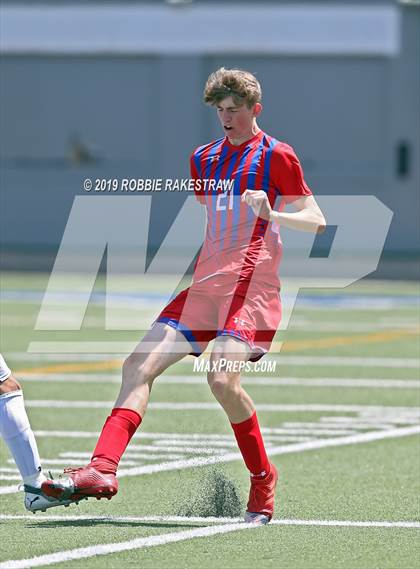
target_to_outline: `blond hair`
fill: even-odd
[[[206,104],[213,105],[217,105],[224,99],[230,96],[233,98],[235,105],[240,106],[245,103],[250,108],[256,103],[261,101],[262,95],[261,87],[257,79],[250,72],[239,69],[226,69],[222,67],[215,71],[208,78],[204,90],[203,99]]]

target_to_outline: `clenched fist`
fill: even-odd
[[[268,221],[270,221],[270,215],[272,211],[271,205],[270,205],[267,194],[262,190],[252,190],[248,189],[244,191],[241,197],[241,201],[247,203],[252,209],[255,215]]]

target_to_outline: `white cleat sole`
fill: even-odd
[[[31,512],[35,514],[35,513],[39,511],[44,512],[48,509],[55,507],[63,506],[67,508],[72,504],[78,504],[80,500],[61,500],[52,498],[48,498],[43,495],[39,495],[30,493],[26,493],[25,496],[24,503],[26,510]]]

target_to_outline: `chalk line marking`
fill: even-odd
[[[0,569],[24,569],[54,564],[79,559],[84,559],[100,555],[105,555],[127,551],[141,549],[203,537],[208,537],[219,534],[223,534],[240,530],[259,528],[253,524],[247,524],[243,523],[231,523],[223,525],[202,527],[170,533],[154,535],[135,539],[123,542],[100,544],[93,546],[67,550],[38,556],[27,559],[15,560],[11,560],[0,563]]]
[[[420,360],[416,358],[371,357],[333,356],[292,356],[273,353],[267,355],[267,359],[275,359],[284,364],[300,366],[317,365],[329,365],[357,367],[406,368],[420,368]],[[64,353],[49,353],[7,352],[4,356],[17,362],[21,361],[86,362],[110,362],[122,365],[123,358],[127,357],[128,353],[113,354],[111,359],[108,354]],[[183,361],[185,363],[192,362],[196,359],[192,356]]]
[[[327,365],[340,367],[345,366],[353,367],[398,368],[420,368],[420,360],[417,358],[402,358],[380,357],[362,357],[340,356],[288,356],[274,353],[266,355],[269,359],[273,359],[283,364],[299,366]]]
[[[345,423],[340,421],[337,425],[333,422],[329,423],[311,422],[285,422],[282,424],[285,429],[299,429],[306,430],[311,433],[313,429],[317,430],[327,427],[331,429],[331,435],[335,429],[337,433],[354,434],[354,431],[370,429],[378,430],[383,429],[387,429],[395,425],[391,425],[386,422],[364,422],[360,420],[357,422],[353,422]],[[413,425],[418,423],[417,420]],[[325,431],[327,435],[329,431]]]
[[[402,330],[390,330],[370,333],[346,335],[319,338],[303,340],[288,340],[284,342],[274,342],[275,348],[284,352],[295,352],[310,349],[321,349],[339,346],[346,346],[363,343],[378,343],[382,344],[388,342],[418,335],[418,331]],[[100,342],[96,341],[31,341],[28,347],[28,352],[61,353],[85,353],[106,352],[109,354],[129,353],[135,351],[144,353],[148,353],[156,348],[155,342],[149,342],[143,338],[141,345],[136,347],[136,342],[104,341]]]
[[[298,316],[294,316],[289,327],[290,330],[299,330],[315,332],[339,332],[343,333],[354,332],[370,332],[399,330],[414,331],[418,330],[418,323],[415,318],[405,318],[398,319],[390,317],[386,317],[373,321],[360,322],[329,320],[320,322],[319,320]],[[124,327],[127,323],[135,322],[139,327],[143,326],[148,328],[155,311],[149,309],[150,317],[145,315],[147,306],[145,304],[145,308],[137,313],[127,313],[119,320],[113,320],[115,325],[119,325]],[[2,318],[4,325],[8,327],[33,327],[34,323],[31,319],[26,316],[7,315]],[[93,329],[103,327],[103,317],[87,316],[83,322],[83,328],[89,328]],[[49,325],[60,324],[62,320],[61,314],[56,314],[50,317],[45,315],[43,321]]]
[[[347,436],[322,439],[317,439],[309,441],[276,446],[269,448],[270,457],[286,454],[304,452],[310,450],[351,445],[387,439],[403,437],[420,433],[420,425],[414,426],[362,433]],[[122,469],[118,472],[118,476],[134,476],[172,470],[176,470],[219,463],[231,462],[242,458],[240,452],[235,452],[217,456],[200,457],[183,460],[164,463],[141,466],[132,468]]]
[[[324,424],[328,424],[332,423],[336,429],[338,423],[346,423],[350,424],[357,423],[375,424],[381,417],[375,416],[371,416],[364,414],[362,416],[356,417],[344,416],[324,417],[320,417],[320,423]],[[387,414],[385,418],[388,424],[399,424],[403,423],[412,424],[417,424],[419,420],[419,415],[415,416],[403,415],[404,414],[398,415]]]
[[[21,478],[18,471],[15,475],[9,474],[1,474],[0,476],[0,480],[3,481],[14,481],[18,482],[22,479]]]
[[[140,523],[149,522],[153,523],[158,522],[166,523],[170,522],[177,523],[196,523],[215,524],[238,523],[242,522],[242,525],[246,525],[241,517],[224,517],[172,516],[168,515],[158,516],[111,516],[107,515],[93,516],[88,514],[74,515],[49,515],[47,514],[34,518],[33,514],[26,514],[14,515],[0,514],[0,520],[26,520],[34,522],[51,521],[71,521],[90,520],[94,522],[115,523]],[[420,521],[387,521],[381,520],[377,521],[365,520],[312,520],[288,519],[274,518],[269,525],[293,525],[359,527],[392,527],[401,528],[420,529]]]
[[[157,440],[162,439],[169,439],[180,440],[212,442],[223,441],[227,443],[232,441],[232,434],[196,433],[151,433],[144,431],[140,431],[133,436],[133,439],[140,439],[140,440],[152,438]],[[98,438],[101,431],[52,431],[38,430],[34,432],[37,438],[46,437],[71,438]],[[298,440],[302,437],[282,437],[276,436],[278,429],[262,428],[261,430],[266,441],[276,440],[284,438],[288,440]],[[134,445],[130,443],[129,449],[138,448],[142,448],[142,445]]]
[[[420,433],[420,424],[415,426],[405,427],[365,433],[359,433],[354,435],[312,440],[308,441],[270,447],[269,452],[270,456],[276,456],[285,454],[305,452],[305,451],[330,447],[336,447],[402,437],[408,436]],[[130,468],[123,468],[118,471],[118,477],[133,476],[183,469],[201,466],[207,466],[218,463],[226,463],[242,459],[240,452],[231,452],[233,453],[221,454],[205,457],[198,457]],[[0,487],[0,494],[16,493],[17,489],[15,485]]]
[[[413,415],[420,415],[420,409],[415,407],[397,407],[368,405],[334,404],[268,404],[258,403],[257,407],[259,411],[274,412],[358,412],[366,411],[370,412],[387,413],[408,412]],[[49,400],[25,400],[26,407],[38,408],[87,409],[112,409],[114,405],[114,401],[89,401],[85,400],[81,401],[59,400],[47,399]],[[184,410],[198,410],[221,411],[220,405],[215,402],[153,402],[148,405],[148,409],[163,410],[171,410],[175,411]]]
[[[256,529],[260,526],[245,523],[238,518],[193,518],[174,516],[122,517],[58,516],[43,516],[40,520],[51,521],[76,521],[81,520],[104,521],[104,523],[133,522],[145,523],[150,522],[200,523],[211,524],[206,526],[182,531],[155,535],[122,542],[102,544],[81,548],[66,550],[50,554],[45,554],[27,559],[11,560],[0,563],[0,569],[26,569],[78,559],[84,559],[96,556],[141,549],[172,543],[249,529]],[[306,526],[389,528],[420,529],[420,522],[402,521],[391,522],[385,521],[355,521],[333,520],[303,520],[280,519],[271,521],[271,525]],[[0,515],[0,519],[7,520],[34,520],[29,516],[14,516]]]
[[[313,378],[257,376],[253,377],[245,376],[240,380],[243,385],[272,386],[339,387],[390,389],[420,389],[420,381],[415,379],[392,379],[360,378],[356,379],[350,378]],[[19,374],[19,378],[25,383],[29,382],[54,383],[100,383],[107,384],[112,383],[121,384],[121,375],[78,373],[37,373],[25,372]],[[195,375],[167,375],[159,377],[157,381],[158,385],[162,384],[181,385],[201,385],[207,388],[207,383],[203,374]]]

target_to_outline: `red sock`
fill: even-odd
[[[140,415],[135,411],[131,409],[121,408],[114,408],[105,423],[92,456],[91,463],[94,467],[102,472],[111,473],[115,474],[121,457],[135,432],[141,423],[142,419]]]
[[[270,471],[270,465],[264,445],[256,413],[256,411],[250,418],[240,423],[231,423],[238,445],[248,469],[253,476],[259,476],[264,477]]]

